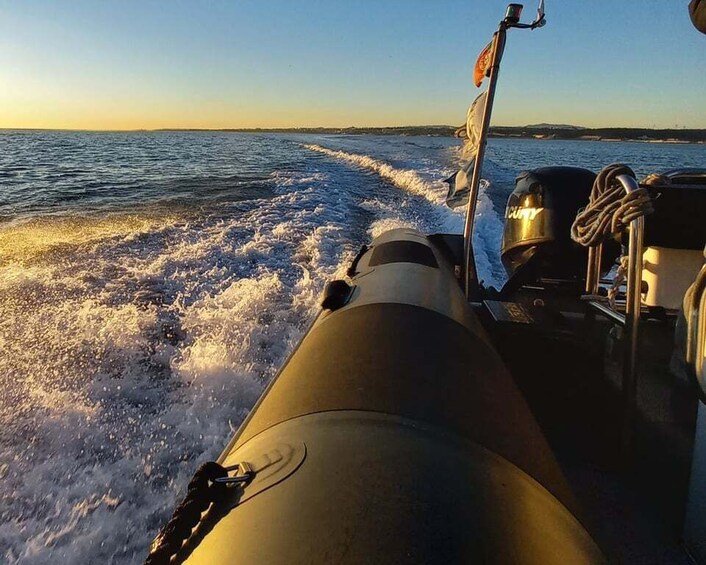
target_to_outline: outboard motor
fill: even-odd
[[[596,175],[589,170],[572,167],[546,167],[520,173],[506,207],[501,259],[509,277],[508,285],[515,288],[525,284],[535,282],[541,278],[580,282],[585,279],[588,251],[571,240],[570,229],[578,211],[587,204]],[[603,247],[602,265],[609,269],[619,254],[619,245],[615,242],[606,242]]]

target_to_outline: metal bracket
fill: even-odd
[[[227,472],[236,471],[234,476],[221,477],[214,479],[214,483],[225,484],[244,484],[250,482],[255,475],[255,472],[247,462],[241,462],[241,463],[224,468]]]

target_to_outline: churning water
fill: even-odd
[[[144,559],[150,540],[169,515],[198,463],[216,457],[315,315],[324,281],[340,275],[360,245],[389,227],[412,226],[424,231],[461,231],[462,216],[444,207],[445,186],[441,181],[458,166],[458,143],[455,139],[419,137],[315,136],[214,133],[95,133],[0,131],[0,561],[10,563],[137,563]],[[565,163],[597,169],[614,161],[629,163],[641,174],[674,166],[706,166],[706,147],[615,143],[492,140],[484,173],[489,181],[478,210],[477,257],[485,280],[496,281],[503,276],[497,258],[501,226],[500,211],[516,174],[523,168]]]

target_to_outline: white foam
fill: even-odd
[[[386,230],[397,227],[411,227],[424,232],[462,233],[464,221],[464,210],[454,211],[445,206],[447,186],[442,180],[452,173],[448,170],[437,170],[437,181],[424,180],[416,170],[396,168],[385,162],[371,156],[330,149],[316,144],[304,144],[305,148],[374,172],[397,187],[414,195],[422,197],[434,206],[430,213],[411,218],[400,217],[399,210],[395,212],[384,202],[367,201],[364,206],[379,213],[385,209],[385,215],[371,225],[370,233],[373,238]],[[482,179],[476,211],[474,231],[474,243],[475,259],[480,277],[486,284],[499,284],[497,274],[499,270],[498,254],[502,233],[502,221],[494,210],[492,202],[487,193],[491,188],[491,184],[487,179]],[[455,158],[459,165],[462,156],[458,148],[452,148]]]
[[[198,461],[215,458],[316,313],[323,282],[337,275],[356,247],[347,237],[348,208],[356,202],[343,191],[322,191],[325,175],[274,175],[277,196],[268,200],[239,203],[239,213],[230,218],[158,217],[134,226],[122,218],[87,218],[74,236],[48,221],[0,233],[0,247],[11,248],[13,239],[27,242],[24,252],[0,264],[0,382],[6,400],[1,403],[0,482],[0,560],[11,563],[141,562],[155,530],[164,523]]]
[[[373,171],[396,186],[414,194],[424,197],[434,204],[443,204],[446,190],[441,179],[433,185],[423,179],[413,170],[398,169],[384,162],[370,156],[329,149],[320,145],[312,144],[304,144],[305,148],[339,159],[364,168]]]

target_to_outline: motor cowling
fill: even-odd
[[[524,282],[531,282],[543,278],[577,281],[585,279],[587,260],[587,250],[571,240],[570,230],[577,212],[588,204],[591,191],[596,175],[587,169],[571,167],[546,167],[520,173],[516,180],[515,188],[508,200],[505,212],[505,222],[501,253],[501,259],[509,277],[522,277]],[[619,245],[612,241],[605,244],[602,264],[607,270],[619,254]]]

